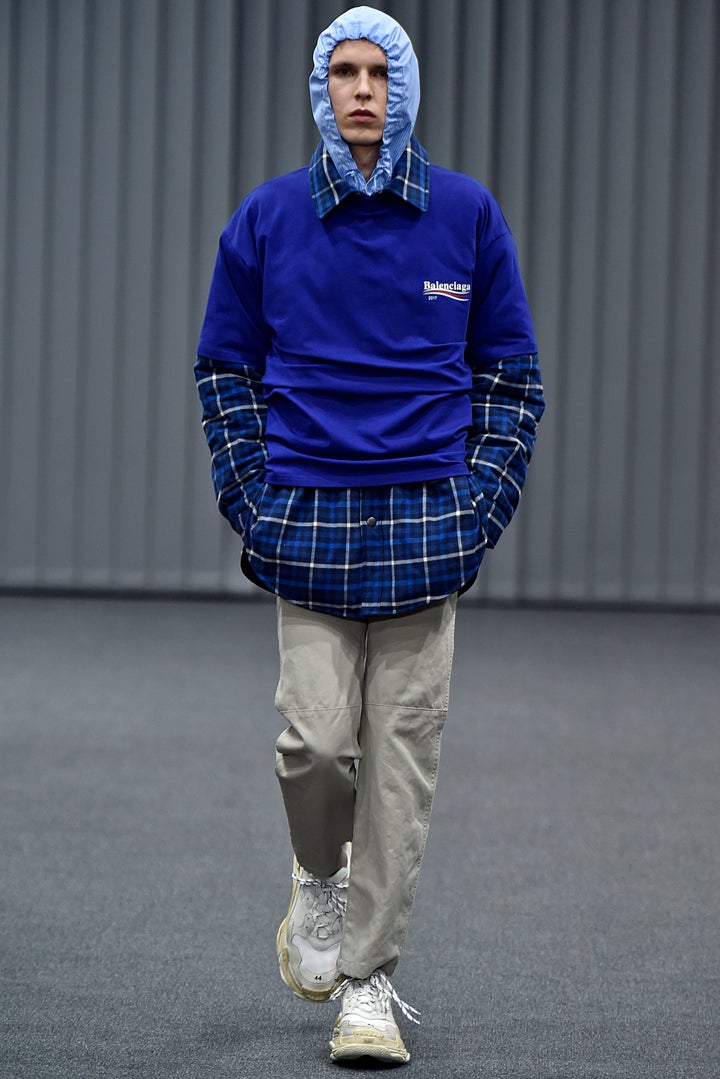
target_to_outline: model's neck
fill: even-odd
[[[370,179],[379,159],[379,146],[375,145],[365,146],[360,146],[356,145],[351,147],[351,150],[354,161],[366,181]]]

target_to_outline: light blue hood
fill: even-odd
[[[354,190],[369,195],[378,193],[389,183],[394,168],[411,136],[418,111],[420,95],[418,63],[410,40],[401,26],[387,14],[370,7],[363,6],[350,9],[338,17],[319,37],[313,56],[313,69],[309,82],[313,115],[325,145],[340,174]],[[386,54],[388,67],[388,101],[385,125],[378,163],[370,179],[366,181],[354,161],[348,146],[338,131],[328,91],[328,66],[333,49],[343,40],[366,39],[380,46]]]

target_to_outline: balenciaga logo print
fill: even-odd
[[[423,284],[423,295],[431,300],[436,300],[441,297],[447,298],[459,302],[468,302],[470,298],[471,288],[471,284],[457,281],[447,282],[425,280]]]

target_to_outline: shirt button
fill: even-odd
[[[375,526],[377,522],[375,517],[371,516],[367,519],[366,523],[369,527],[373,527]]]

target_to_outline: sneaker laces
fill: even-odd
[[[414,1016],[419,1016],[420,1012],[400,998],[387,975],[381,970],[376,970],[366,979],[359,979],[347,977],[335,988],[329,999],[334,1000],[341,996],[349,988],[353,987],[360,1005],[372,1006],[378,996],[383,1003],[389,1004],[395,1003],[408,1020],[419,1025],[420,1021]]]
[[[311,875],[302,875],[293,871],[292,878],[301,885],[313,889],[312,900],[307,919],[311,924],[308,929],[322,939],[323,935],[322,930],[326,931],[328,935],[333,935],[337,918],[345,919],[347,904],[347,896],[341,893],[348,888],[348,879],[337,882],[318,878]]]

